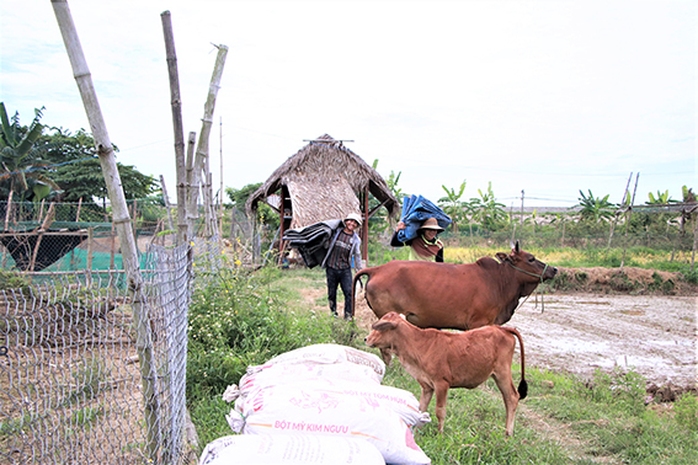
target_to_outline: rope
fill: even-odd
[[[543,283],[543,278],[548,267],[546,263],[543,272],[539,275],[529,272],[513,265],[510,261],[506,260],[506,263],[514,269],[527,275],[538,278],[541,284]],[[530,296],[530,294],[514,309],[514,313],[522,306],[523,306]],[[545,312],[544,311],[544,299],[543,294],[539,294],[541,295],[541,313]],[[535,292],[539,292],[537,288]]]

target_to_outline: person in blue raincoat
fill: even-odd
[[[409,260],[415,260],[443,262],[443,253],[444,245],[437,237],[440,232],[444,230],[438,223],[437,219],[432,217],[426,219],[421,225],[417,232],[417,236],[413,239],[403,242],[399,240],[398,235],[399,231],[403,230],[407,227],[403,221],[399,222],[389,244],[393,247],[410,246]]]

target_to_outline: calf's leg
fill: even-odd
[[[435,385],[436,397],[436,404],[435,413],[437,418],[438,424],[438,432],[443,433],[446,410],[447,393],[449,388],[450,387],[448,383],[443,382]]]
[[[511,368],[508,365],[508,369],[503,372],[494,372],[493,377],[503,397],[506,411],[506,416],[505,431],[507,436],[511,436],[513,434],[515,415],[519,399],[519,395],[514,386],[512,378]]]
[[[420,412],[427,412],[428,407],[433,395],[434,389],[431,385],[424,383],[420,382],[421,390],[420,400],[419,407]]]

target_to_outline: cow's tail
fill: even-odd
[[[528,386],[527,382],[525,378],[525,357],[523,340],[521,335],[516,328],[506,326],[502,326],[502,328],[514,335],[518,339],[520,347],[521,357],[521,380],[517,390],[520,396],[520,400],[526,398],[528,391]]]
[[[364,289],[365,287],[361,279],[362,276],[368,276],[366,283],[368,283],[368,279],[370,279],[370,273],[368,267],[358,271],[355,275],[353,279],[352,286],[352,319],[355,315],[356,299],[356,288],[358,282]]]

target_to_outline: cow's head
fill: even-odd
[[[365,343],[370,347],[380,349],[381,357],[388,366],[391,361],[396,335],[394,331],[400,323],[405,321],[403,316],[395,312],[389,312],[372,325],[370,333],[365,339]]]
[[[538,282],[542,282],[554,278],[557,272],[557,268],[552,267],[537,259],[531,254],[521,249],[517,240],[512,246],[512,251],[508,255],[502,252],[497,253],[496,256],[501,262],[509,265],[516,270],[522,273],[532,279],[534,279]]]

